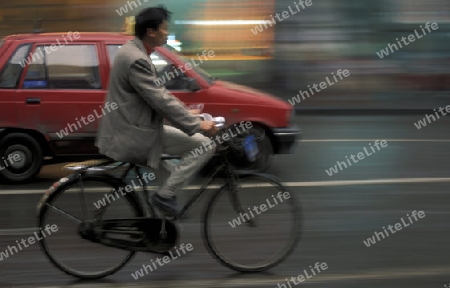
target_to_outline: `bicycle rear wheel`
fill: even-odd
[[[283,261],[293,250],[300,239],[302,227],[302,220],[301,205],[297,203],[294,196],[285,189],[278,181],[262,175],[248,175],[239,179],[236,190],[226,184],[213,195],[203,217],[204,223],[203,227],[204,237],[209,252],[213,254],[219,262],[227,267],[240,272],[261,272],[274,267]]]
[[[119,192],[120,183],[111,177],[103,176],[84,176],[80,178],[74,176],[70,176],[54,184],[55,190],[44,197],[38,220],[38,227],[43,230],[49,226],[56,225],[58,231],[42,239],[40,245],[52,263],[58,268],[68,274],[83,279],[98,279],[110,275],[122,268],[136,253],[102,245],[81,238],[77,230],[80,222],[85,220],[142,217],[143,213],[137,201],[128,193],[123,197]],[[111,196],[106,199],[105,194],[109,194]]]

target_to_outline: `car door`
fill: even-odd
[[[18,101],[22,102],[24,109],[20,109],[19,118],[21,122],[34,123],[34,128],[46,136],[54,146],[53,150],[56,155],[85,154],[96,153],[97,149],[93,144],[95,139],[99,119],[104,115],[105,111],[102,106],[106,94],[105,89],[106,76],[102,70],[100,63],[102,63],[97,42],[73,42],[66,45],[58,46],[56,42],[36,43],[33,48],[29,63],[26,67],[17,94]]]
[[[25,44],[17,46],[2,52],[6,54],[12,53],[0,70],[0,129],[5,128],[13,127],[28,128],[28,126],[20,126],[18,122],[18,109],[22,107],[16,102],[16,89],[19,84],[20,77],[23,70],[22,61],[29,52],[32,45],[30,44]]]

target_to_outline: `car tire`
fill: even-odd
[[[256,158],[255,164],[246,165],[249,167],[243,167],[246,169],[255,170],[258,172],[266,172],[270,167],[273,161],[274,155],[274,149],[270,138],[264,128],[260,127],[255,127],[250,129],[250,133],[258,131],[256,134],[264,133],[264,137],[258,143],[258,147],[260,151]]]
[[[229,159],[237,169],[244,170],[249,170],[249,171],[262,173],[267,171],[271,165],[273,161],[274,153],[274,149],[270,138],[267,132],[264,128],[259,126],[253,125],[253,127],[248,130],[249,134],[253,134],[258,139],[257,142],[259,152],[256,157],[256,161],[250,163],[246,158],[244,150],[242,149],[241,153],[231,156],[235,159]]]
[[[39,172],[42,166],[43,160],[43,152],[41,146],[36,140],[36,139],[29,135],[24,133],[11,133],[3,137],[0,141],[0,179],[12,183],[27,182],[35,178],[35,177]],[[9,160],[8,155],[12,155]],[[17,154],[20,156],[15,156]]]
[[[270,167],[272,163],[274,155],[274,149],[270,138],[264,128],[258,126],[254,126],[248,131],[254,135],[256,132],[256,136],[261,135],[263,132],[265,136],[259,141],[258,146],[260,152],[257,156],[257,161],[253,162],[249,162],[246,158],[243,146],[239,151],[234,151],[228,155],[228,159],[231,165],[235,167],[235,169],[244,170],[261,173],[266,172]],[[220,157],[213,157],[199,172],[200,175],[205,176],[209,175],[211,171],[215,169],[222,164]],[[240,138],[239,134],[236,138]],[[241,141],[242,139],[238,140]]]

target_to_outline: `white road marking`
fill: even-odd
[[[308,279],[301,283],[304,285],[311,283],[319,283],[345,281],[383,280],[402,279],[409,279],[413,278],[424,277],[448,275],[450,269],[450,265],[446,267],[425,267],[410,269],[387,269],[375,271],[355,273],[330,273],[331,267]],[[245,279],[239,279],[239,277],[231,278],[222,278],[210,280],[189,280],[161,281],[149,280],[149,282],[138,284],[130,283],[114,286],[118,288],[127,287],[143,288],[145,287],[164,288],[181,287],[185,288],[196,287],[245,287],[254,286],[261,287],[282,285],[283,283],[287,288],[286,278],[296,277],[301,274],[296,275],[291,275],[277,276],[273,277],[262,275],[257,278]],[[95,283],[96,287],[111,287],[111,284]],[[69,285],[74,288],[91,287],[84,284]],[[69,287],[69,286],[41,286],[41,288],[54,288]],[[307,271],[311,273],[308,269],[310,269],[305,267]],[[291,281],[291,286],[295,286]]]
[[[379,179],[357,180],[347,180],[325,181],[296,182],[282,182],[285,187],[314,187],[337,186],[369,185],[378,184],[392,184],[415,183],[443,183],[450,182],[450,177],[445,177],[441,178],[438,177],[434,178],[401,178]],[[43,194],[46,189],[32,189],[28,190],[6,190],[0,191],[0,195]],[[253,184],[246,184],[242,186],[246,188],[265,187],[270,187],[273,185],[266,183],[259,184],[255,183]],[[84,192],[91,193],[97,193],[101,192],[106,193],[106,190],[101,188],[90,188]],[[199,185],[191,185],[183,189],[186,190],[197,190],[202,187]],[[216,189],[220,187],[220,185],[211,185],[208,189]],[[147,186],[147,190],[154,190],[159,186]],[[71,191],[78,192],[79,189]],[[141,189],[135,189],[138,191]]]
[[[39,228],[17,228],[15,229],[1,229],[0,232],[0,236],[11,235],[30,235],[39,230],[37,229]]]
[[[388,142],[450,142],[450,139],[385,139],[379,138],[377,139],[311,139],[297,140],[297,142],[374,142],[377,140],[382,141],[380,140],[384,140]]]

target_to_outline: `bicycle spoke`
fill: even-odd
[[[253,176],[240,179],[237,188],[224,186],[213,198],[204,216],[204,231],[209,250],[221,263],[230,268],[242,272],[253,272],[266,270],[280,263],[286,258],[295,246],[300,235],[301,227],[300,215],[297,204],[293,195],[287,194],[288,198],[276,201],[275,197],[287,192],[280,184],[262,176]]]
[[[56,207],[56,206],[46,203],[45,205],[48,207],[49,207],[55,211],[59,214],[70,220],[71,220],[76,223],[78,223],[78,224],[83,222],[82,220],[76,217],[69,213],[64,211],[61,209]]]
[[[83,181],[80,174],[79,176],[78,176],[78,177],[80,188],[80,197],[81,205],[83,213],[84,220],[86,220],[88,216],[87,209],[86,196],[85,198],[83,186]]]
[[[96,228],[100,217],[103,220],[113,219],[142,217],[143,214],[136,201],[132,200],[130,194],[114,199],[105,200],[105,194],[114,189],[118,189],[118,182],[111,177],[90,175],[83,177],[83,198],[80,197],[78,178],[65,183],[56,190],[54,195],[44,207],[39,218],[39,227],[54,224],[58,225],[58,233],[44,239],[40,243],[46,254],[55,266],[66,273],[82,279],[98,279],[114,273],[131,260],[135,252],[117,248],[116,243],[111,242],[110,245],[97,243],[96,239],[100,238],[104,235],[112,235],[119,240],[123,237],[142,238],[145,233],[116,227],[104,230]],[[87,225],[93,225],[92,230],[95,234],[91,235],[87,233],[85,227],[80,226],[81,222]],[[88,209],[87,204],[92,203],[92,209]],[[86,220],[74,215],[84,215]],[[76,257],[73,257],[73,249],[76,249]],[[97,210],[102,210],[98,216]],[[80,207],[80,198],[82,203]]]

